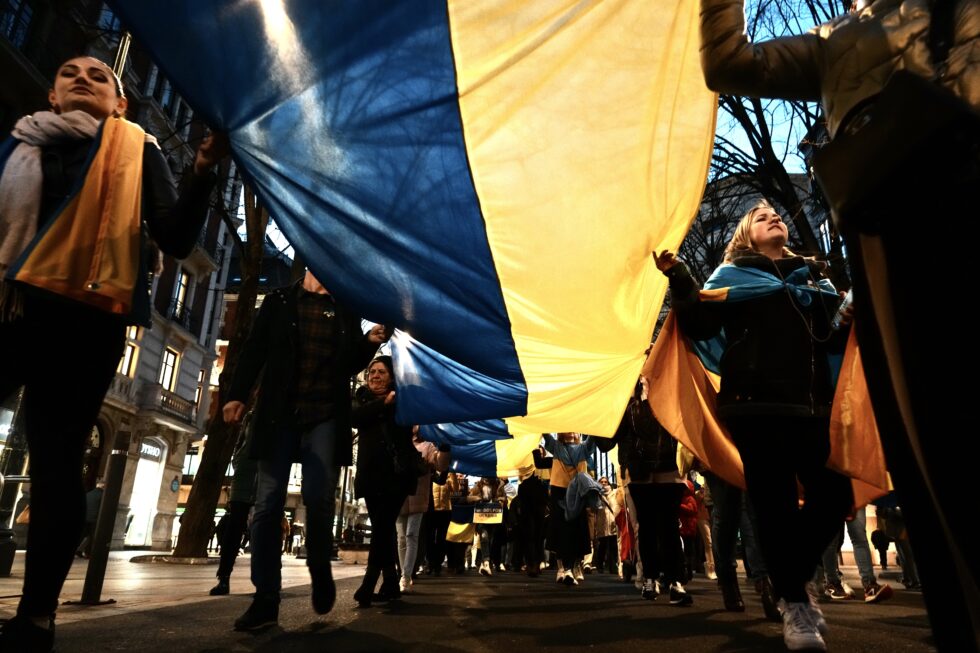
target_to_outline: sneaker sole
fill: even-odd
[[[865,596],[864,603],[875,603],[887,600],[893,595],[893,590],[888,584],[881,587],[878,593],[870,597]]]

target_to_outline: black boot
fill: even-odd
[[[249,608],[240,618],[235,621],[234,627],[235,631],[254,631],[277,625],[280,601],[279,592],[274,593],[256,593]]]
[[[377,596],[379,601],[387,601],[400,599],[402,595],[399,584],[400,576],[393,565],[383,570],[383,581]]]
[[[225,576],[218,576],[218,583],[210,590],[209,594],[212,596],[226,595],[230,593],[229,581],[229,577]]]
[[[354,598],[361,608],[370,607],[372,599],[374,598],[374,589],[381,572],[380,568],[369,564],[366,569],[362,582],[358,590],[354,594]]]
[[[4,624],[0,636],[0,651],[7,653],[47,653],[54,650],[54,618],[50,617],[47,628],[36,625],[29,617],[17,615]]]
[[[320,615],[324,615],[330,612],[335,603],[336,595],[336,589],[334,581],[332,577],[332,570],[329,564],[321,568],[309,568],[312,582],[312,603],[314,611]]]
[[[776,622],[782,621],[782,617],[777,606],[777,601],[772,583],[767,575],[755,583],[756,590],[760,595],[761,600],[765,614],[768,620]]]
[[[740,592],[737,577],[732,579],[718,580],[718,585],[722,592],[725,609],[732,612],[745,612],[745,605]]]

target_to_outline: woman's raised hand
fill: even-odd
[[[666,249],[661,251],[659,256],[655,250],[652,254],[657,267],[661,272],[665,273],[673,267],[679,262],[676,257],[675,254]]]

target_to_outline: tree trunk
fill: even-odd
[[[206,557],[208,543],[214,527],[214,516],[227,470],[236,444],[238,428],[224,423],[221,409],[243,346],[249,332],[254,314],[264,247],[265,233],[269,218],[268,211],[258,205],[253,192],[246,185],[244,194],[247,239],[243,249],[241,262],[242,280],[237,301],[234,330],[226,352],[224,367],[219,378],[218,409],[207,426],[207,440],[182,519],[177,543],[173,556],[178,557]]]

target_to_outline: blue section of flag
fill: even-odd
[[[458,447],[452,447],[452,456],[451,471],[475,476],[496,478],[498,474],[497,465],[496,440],[480,442],[474,442]]]
[[[496,419],[463,423],[446,423],[420,426],[420,436],[426,441],[432,442],[437,445],[445,444],[450,446],[467,445],[476,442],[500,440],[507,439],[511,437],[503,420]]]
[[[213,126],[228,131],[237,163],[287,238],[322,282],[344,302],[370,320],[400,327],[426,346],[396,352],[401,367],[415,359],[416,376],[409,384],[399,371],[398,416],[405,423],[429,423],[526,414],[527,393],[466,156],[445,1],[425,0],[408,3],[369,1],[326,3],[321,0],[229,3],[217,0],[114,0],[113,4],[125,24],[154,57],[193,109]],[[446,377],[426,375],[450,367],[457,373]],[[461,399],[444,401],[426,399],[437,394]]]

